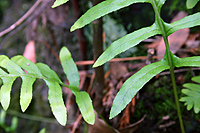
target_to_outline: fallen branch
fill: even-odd
[[[17,33],[32,22],[33,22],[34,18],[35,20],[40,14],[41,16],[41,13],[45,11],[47,8],[50,3],[51,5],[51,0],[48,1],[48,2],[41,4],[41,6],[35,11],[33,15],[27,19],[26,19],[24,23],[23,23],[15,29],[13,30],[9,33],[8,33],[0,44],[0,49],[2,49],[2,48],[6,42],[9,38]]]
[[[37,0],[35,4],[21,17],[18,21],[13,24],[8,28],[1,32],[0,33],[0,37],[10,32],[14,29],[19,25],[31,15],[29,14],[32,14],[40,3],[43,1],[41,0]]]

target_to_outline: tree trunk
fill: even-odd
[[[87,48],[84,37],[83,29],[82,28],[77,30],[76,30],[78,41],[80,46],[81,56],[83,61],[87,59],[86,54]],[[78,1],[79,0],[72,0],[71,3],[72,1],[72,5],[74,10],[74,14],[77,20],[81,15],[81,12],[80,7]],[[87,69],[86,65],[85,67],[84,65],[83,69]]]
[[[93,57],[95,61],[101,55],[103,51],[103,39],[102,35],[103,31],[103,23],[102,18],[98,19],[93,22]],[[96,68],[95,69],[95,76],[94,85],[95,93],[94,106],[97,110],[101,112],[102,107],[102,103],[103,93],[102,94],[104,87],[104,71],[103,66],[101,66]],[[103,1],[101,0],[93,0],[93,4],[94,6],[99,3]]]

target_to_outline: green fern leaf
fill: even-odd
[[[48,96],[48,100],[49,100],[52,111],[55,117],[61,125],[65,126],[67,121],[67,115],[66,108],[63,101],[62,94],[62,90],[60,86],[57,82],[54,82],[50,80],[46,80],[46,79],[44,80],[49,88]]]
[[[0,66],[6,69],[9,73],[14,74],[25,74],[25,72],[19,67],[21,66],[19,66],[8,58],[8,57],[4,55],[0,55]]]
[[[56,0],[52,6],[52,8],[58,7],[59,6],[69,1],[70,0]]]
[[[68,81],[69,79],[69,84],[68,88],[72,91],[76,98],[76,103],[77,103],[83,117],[86,122],[90,124],[94,124],[95,118],[94,111],[91,99],[90,100],[89,94],[88,94],[85,92],[80,92],[79,89],[79,82],[80,80],[77,66],[76,65],[71,56],[71,54],[67,48],[65,47],[63,47],[60,52],[60,58],[61,64],[63,68],[65,74],[66,74]]]
[[[13,82],[14,82],[17,77],[19,77],[19,75],[25,75],[25,73],[17,64],[10,60],[7,56],[3,55],[0,55],[0,66],[6,69],[11,75],[8,74],[3,72],[3,69],[1,72],[1,77],[3,81],[4,84],[2,85],[1,90],[1,103],[4,109],[4,110],[8,110],[7,109],[10,103],[10,94]]]
[[[93,125],[95,121],[95,117],[94,110],[92,104],[92,100],[90,98],[89,94],[83,91],[82,92],[76,93],[76,102],[78,106],[85,121],[89,124]]]
[[[199,0],[187,0],[186,3],[186,5],[187,9],[191,9],[196,5]]]
[[[175,67],[192,67],[190,66],[196,67],[200,67],[200,56],[193,56],[195,57],[191,57],[179,58],[174,58],[174,63]]]
[[[27,74],[25,74],[19,77],[23,78],[22,79],[22,83],[20,97],[20,102],[21,108],[23,112],[27,109],[32,99],[32,88],[34,81],[35,83],[36,77],[32,77],[31,74],[38,75],[37,78],[38,76],[43,77],[41,73],[35,64],[29,60],[24,57],[25,56],[17,55],[19,56],[15,56],[11,58],[11,61],[15,62],[18,65],[29,73],[29,75]]]
[[[59,84],[60,83],[62,83],[57,74],[46,65],[41,63],[37,63],[38,67],[32,62],[24,57],[19,55],[19,56],[12,57],[10,61],[9,58],[5,56],[1,55],[0,58],[1,59],[0,66],[6,69],[9,73],[10,74],[8,74],[1,69],[0,74],[4,84],[2,85],[1,90],[1,102],[4,109],[7,109],[10,101],[10,92],[12,84],[17,77],[21,77],[22,79],[22,83],[20,97],[20,104],[23,112],[24,111],[25,111],[29,105],[31,101],[32,97],[32,88],[33,84],[37,78],[43,79],[45,81],[49,88],[49,100],[52,111],[55,117],[61,125],[65,125],[67,120],[67,115],[66,110],[63,99],[62,98],[62,90]],[[21,68],[22,68],[28,72],[28,74],[25,73]]]
[[[13,57],[10,59],[14,62],[29,73],[29,74],[33,74],[43,77],[43,76],[38,68],[35,64],[36,63],[34,63],[31,61],[27,59],[23,56],[22,55],[18,55]]]
[[[199,83],[200,83],[200,76],[196,76],[192,78],[192,81]]]
[[[48,65],[41,63],[37,63],[36,65],[41,72],[42,74],[43,75],[50,80],[54,81],[55,82],[62,83],[62,82],[56,73],[51,69],[50,68]]]
[[[15,76],[10,76],[5,72],[1,69],[0,70],[0,75],[3,81],[3,86],[2,84],[0,92],[1,102],[2,106],[4,110],[7,110],[9,106],[10,102],[10,94],[13,82],[15,81],[17,77]]]
[[[160,61],[155,63],[150,64],[144,67],[132,76],[127,80],[126,81],[123,85],[120,90],[117,94],[113,102],[113,104],[111,110],[109,119],[111,119],[120,113],[126,106],[140,89],[152,78],[159,73],[165,70],[170,68],[167,61],[164,59]]]
[[[61,51],[60,55],[63,68],[67,76],[71,86],[66,86],[60,79],[56,73],[51,69],[46,64],[40,63],[35,64],[21,55],[15,56],[10,60],[7,56],[1,55],[0,58],[0,78],[4,81],[0,91],[0,99],[2,105],[5,110],[8,108],[10,101],[10,96],[11,88],[13,83],[17,77],[21,77],[22,81],[20,97],[20,104],[23,112],[26,110],[30,103],[32,98],[32,88],[33,84],[37,78],[44,80],[49,88],[49,95],[48,97],[52,112],[57,120],[61,125],[65,125],[67,121],[67,114],[65,105],[62,96],[62,90],[60,85],[63,85],[71,89],[74,94],[76,98],[76,101],[85,120],[87,122],[90,124],[94,124],[95,117],[91,99],[90,98],[88,93],[79,91],[79,75],[78,70],[74,62],[68,49],[64,47]],[[27,72],[25,74],[24,70]]]
[[[126,7],[134,3],[141,3],[146,2],[150,3],[150,0],[107,0],[105,1],[104,1],[88,10],[88,11],[77,20],[71,28],[70,30],[71,32],[75,30],[83,27],[96,19],[97,19],[105,15],[118,10],[122,8]]]
[[[97,60],[93,66],[93,67],[97,67],[101,65],[115,57],[118,54],[125,51],[130,48],[135,46],[141,42],[141,41],[146,39],[152,36],[160,33],[159,29],[156,24],[153,24],[153,25],[149,27],[143,28],[127,35],[119,39],[111,44]]]
[[[194,110],[194,112],[197,113],[199,113],[200,109],[200,85],[195,83],[186,83],[182,86],[188,89],[182,89],[182,93],[186,95],[187,96],[185,96],[181,98],[180,99],[181,102],[185,102],[184,105],[187,106],[187,110],[191,110],[193,106]],[[192,80],[192,81],[196,81],[194,82],[200,83],[200,76],[195,76],[197,77],[193,77]]]
[[[71,54],[67,48],[66,47],[62,47],[62,49],[60,51],[60,55],[59,55],[61,63],[62,66],[65,74],[66,74],[67,78],[69,81],[69,85],[76,89],[78,92],[79,90],[79,83],[80,79],[77,67],[76,66],[76,65],[71,56]],[[74,94],[76,93],[74,92],[73,92]]]
[[[168,36],[176,31],[180,29],[189,28],[200,25],[200,13],[195,13],[195,14],[187,16],[182,19],[178,21],[176,21],[170,24],[166,24],[165,22],[167,35]]]
[[[32,88],[34,81],[35,83],[36,78],[25,76],[21,76],[22,80],[21,90],[20,97],[20,102],[21,108],[23,112],[27,109],[32,99]]]
[[[37,63],[36,65],[44,76],[49,79],[47,81],[45,78],[45,81],[49,88],[49,95],[48,97],[52,111],[54,115],[60,124],[64,126],[65,124],[66,126],[67,118],[67,114],[64,102],[62,96],[62,90],[59,84],[59,83],[63,83],[62,82],[56,73],[45,64],[41,63]]]

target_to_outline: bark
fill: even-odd
[[[104,87],[104,73],[103,66],[101,66],[94,69],[95,71],[95,78],[94,83],[95,93],[94,106],[97,110],[101,112],[102,106],[103,91]],[[102,35],[103,31],[103,23],[102,18],[98,19],[93,22],[93,57],[95,61],[102,53],[103,51],[103,39]],[[95,5],[103,1],[101,0],[93,0],[93,5]]]

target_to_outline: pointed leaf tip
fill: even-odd
[[[194,6],[195,8],[195,6],[198,2],[200,0],[187,0],[186,3],[187,10],[188,9],[192,9]]]
[[[76,27],[75,29],[74,25],[70,28],[70,32],[71,32],[75,31]]]
[[[59,6],[69,1],[70,0],[56,0],[52,6],[52,8],[58,7]]]
[[[96,62],[95,62],[92,67],[95,68],[99,66]]]

